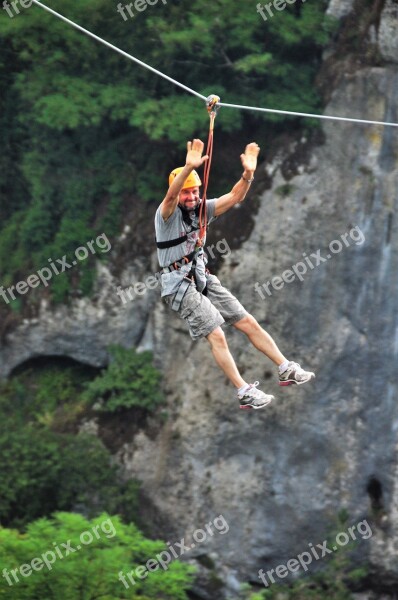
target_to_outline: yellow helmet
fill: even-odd
[[[201,186],[202,182],[197,172],[193,170],[184,182],[184,183],[181,189],[185,189],[193,187]],[[178,167],[171,172],[169,176],[169,187],[177,175],[182,171],[184,167]]]

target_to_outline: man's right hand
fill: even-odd
[[[195,139],[187,142],[187,148],[186,163],[181,172],[180,171],[172,182],[161,204],[161,215],[165,221],[173,214],[177,206],[180,192],[185,180],[193,170],[201,166],[204,162],[208,160],[208,155],[202,156],[204,144],[200,139]]]
[[[194,169],[199,168],[204,162],[208,160],[209,156],[208,155],[202,156],[203,151],[204,147],[204,143],[199,139],[195,139],[191,142],[187,142],[187,149],[186,164]]]

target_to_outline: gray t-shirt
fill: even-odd
[[[156,211],[155,220],[156,241],[163,242],[173,240],[185,235],[188,236],[186,241],[179,245],[169,248],[157,249],[158,260],[161,267],[166,267],[175,262],[179,261],[182,257],[190,254],[195,248],[199,233],[198,229],[191,231],[192,227],[183,220],[182,212],[177,205],[175,212],[165,221],[161,214],[160,205]],[[183,268],[167,273],[161,274],[162,296],[175,293],[189,268]],[[211,199],[206,201],[207,213],[207,224],[217,218],[214,216],[216,199]],[[193,210],[190,214],[193,228],[198,226],[198,219]],[[206,236],[203,242],[205,245]],[[202,254],[204,250],[199,250]]]

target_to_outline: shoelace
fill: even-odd
[[[259,381],[257,381],[252,384],[249,384],[249,388],[246,390],[242,396],[239,396],[240,400],[241,399],[243,398],[253,390],[254,392],[258,391],[252,388],[256,388],[259,384]],[[251,397],[253,397],[253,394],[250,394]]]
[[[257,392],[258,390],[254,389],[259,385],[259,381],[255,381],[253,384],[249,384],[250,386],[250,387],[245,394],[252,391],[253,393],[249,396],[256,398],[257,396]]]
[[[301,368],[300,364],[296,363],[297,362],[292,361],[289,368],[288,368],[287,372],[291,371],[293,366],[294,368],[295,366],[295,374],[296,380],[300,380],[300,381],[305,377],[305,373],[304,369]]]
[[[292,361],[289,366],[290,370],[292,367],[292,366],[296,367],[299,372],[300,375],[303,371],[303,370],[300,365],[300,364],[297,363]]]

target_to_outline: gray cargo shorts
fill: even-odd
[[[228,289],[222,286],[219,280],[215,275],[209,274],[207,278],[207,295],[205,296],[199,292],[193,283],[188,287],[177,313],[179,317],[187,322],[191,338],[195,340],[208,335],[218,327],[224,323],[233,324],[249,314],[242,305],[232,294]],[[164,297],[164,301],[169,305],[174,301],[175,293]]]

